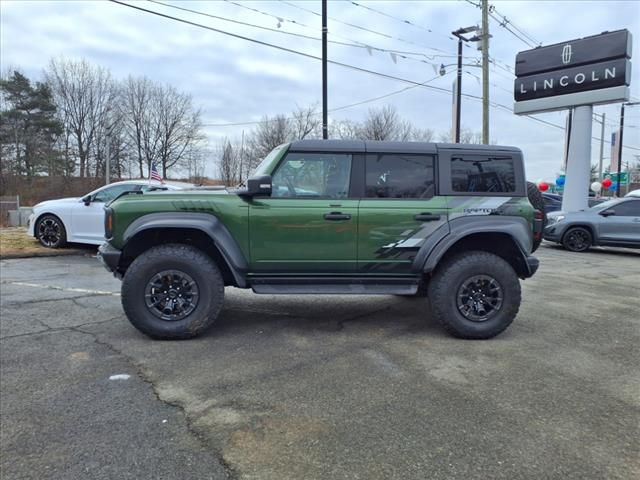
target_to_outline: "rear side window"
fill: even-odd
[[[366,157],[366,187],[365,194],[367,198],[431,198],[434,194],[434,157],[426,155],[380,154],[373,154]]]
[[[510,193],[514,193],[516,188],[514,162],[513,158],[506,156],[495,156],[465,155],[465,156],[451,156],[451,187],[453,192]]]

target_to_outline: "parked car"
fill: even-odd
[[[609,200],[582,211],[565,213],[561,212],[554,212],[548,215],[547,224],[544,231],[544,239],[562,244],[566,249],[576,252],[584,252],[592,246],[613,246],[635,248],[640,248],[640,197],[626,197],[618,199]]]
[[[35,205],[28,222],[28,229],[29,235],[34,236],[43,246],[51,248],[59,248],[69,242],[98,245],[104,241],[104,206],[119,195],[127,191],[147,191],[153,189],[177,190],[190,187],[190,184],[174,182],[169,183],[151,182],[144,180],[133,180],[112,183],[97,189],[81,197],[65,198],[45,201]]]
[[[547,215],[552,212],[556,211],[560,211],[562,206],[562,196],[557,194],[545,193],[541,193],[544,201],[544,208]]]
[[[624,196],[626,197],[640,197],[640,189],[636,189],[629,192]]]
[[[263,160],[244,188],[219,191],[155,192],[120,197],[105,209],[106,242],[99,249],[99,258],[107,269],[122,279],[122,304],[129,321],[140,331],[154,338],[191,338],[207,330],[217,318],[223,306],[226,285],[249,289],[261,294],[380,294],[406,296],[428,296],[433,315],[449,333],[462,338],[491,338],[506,329],[516,317],[521,300],[520,280],[534,275],[539,263],[531,254],[541,240],[544,213],[534,208],[538,198],[529,199],[521,150],[517,148],[479,145],[330,140],[302,140],[278,147]]]

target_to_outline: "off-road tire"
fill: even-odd
[[[136,258],[127,270],[122,282],[121,297],[123,308],[129,320],[134,327],[151,338],[160,339],[186,339],[194,337],[209,329],[218,316],[224,302],[224,281],[217,265],[207,254],[192,246],[181,244],[166,244],[151,248]],[[189,276],[195,283],[198,290],[198,300],[194,310],[183,318],[174,320],[162,320],[146,305],[145,294],[148,285],[157,274],[168,270],[181,272]]]
[[[518,276],[512,267],[502,258],[494,254],[481,251],[468,251],[457,254],[440,265],[433,276],[429,285],[429,298],[433,315],[448,333],[456,337],[468,339],[489,339],[501,333],[512,323],[518,312],[521,301],[521,291]],[[460,311],[457,303],[459,292],[463,284],[471,278],[480,275],[488,276],[496,280],[501,288],[503,299],[500,307],[493,316],[483,321],[473,321],[465,317]]]
[[[569,227],[562,237],[562,244],[565,249],[574,252],[585,252],[593,245],[593,237],[590,231],[583,227]],[[575,236],[580,236],[581,241],[577,242]]]
[[[527,194],[529,201],[534,208],[542,212],[543,217],[542,222],[543,222],[542,227],[543,232],[547,222],[547,216],[545,212],[545,208],[544,199],[540,191],[535,183],[531,182],[527,182]],[[536,251],[542,242],[542,238],[533,241],[532,253]]]
[[[41,245],[47,248],[60,248],[66,246],[67,242],[67,236],[64,224],[60,218],[52,214],[45,214],[39,218],[34,226],[35,235]],[[57,239],[54,243],[48,242],[45,239],[41,238],[40,231],[42,226],[44,226],[47,222],[51,222],[56,224],[58,229]]]

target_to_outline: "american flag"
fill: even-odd
[[[163,182],[163,180],[157,169],[155,162],[152,162],[150,172],[150,180],[156,180],[162,182]]]

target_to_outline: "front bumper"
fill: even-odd
[[[108,271],[112,272],[116,276],[120,277],[122,275],[118,272],[118,268],[122,252],[119,250],[111,246],[109,243],[105,242],[98,248],[98,252],[97,257],[98,259]]]
[[[563,226],[558,224],[559,223],[555,223],[545,227],[543,234],[543,239],[546,240],[556,242],[560,242],[563,234],[564,230]]]

